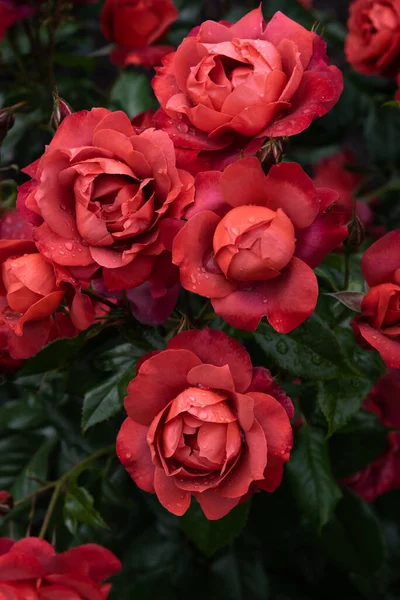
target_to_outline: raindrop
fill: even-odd
[[[285,354],[288,352],[288,348],[287,344],[284,340],[280,340],[277,344],[276,346],[276,350],[281,354]]]
[[[194,274],[192,274],[191,277],[192,284],[193,282],[194,284],[198,281],[197,280]]]
[[[254,223],[255,222],[255,218],[253,217],[249,217],[249,219],[248,219],[250,223]]]
[[[268,302],[267,298],[264,298],[262,301],[263,304],[266,304]]]
[[[177,126],[178,131],[180,131],[182,133],[187,133],[189,129],[187,125],[183,123],[179,123]]]
[[[130,454],[132,453],[127,453],[125,456],[126,459],[130,459],[132,455]]]
[[[231,232],[235,235],[239,235],[239,230],[236,228],[231,228]]]
[[[66,242],[65,244],[65,248],[70,251],[72,250],[73,246],[74,245],[70,242]]]
[[[199,419],[203,420],[207,419],[208,415],[208,412],[206,411],[201,411],[199,414]]]

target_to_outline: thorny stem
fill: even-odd
[[[43,539],[46,533],[50,520],[55,508],[60,493],[70,477],[79,475],[86,467],[89,464],[93,461],[104,455],[115,451],[115,446],[111,445],[101,449],[85,458],[85,459],[75,465],[57,480],[48,483],[15,503],[14,508],[21,505],[41,493],[54,488],[53,494],[44,519],[39,535],[39,537]]]
[[[94,300],[98,301],[112,309],[116,309],[117,305],[101,296],[91,290],[87,289],[81,289],[82,293],[88,296]]]

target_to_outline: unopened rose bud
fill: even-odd
[[[55,93],[53,96],[54,103],[53,106],[53,111],[51,117],[50,123],[53,129],[56,131],[60,125],[63,120],[68,116],[74,112],[70,105],[62,98]]]
[[[3,516],[7,515],[12,509],[14,504],[13,499],[9,492],[5,491],[1,490],[3,491],[0,491],[0,517]]]
[[[364,226],[362,222],[357,215],[354,215],[352,219],[348,225],[348,229],[349,233],[348,238],[344,242],[344,247],[347,252],[352,252],[358,249],[360,245],[361,245],[365,238],[365,231]]]
[[[257,155],[261,163],[263,169],[265,173],[269,173],[268,172],[272,166],[281,162],[283,157],[284,151],[284,147],[286,142],[286,138],[272,138],[267,141],[264,144],[258,152]]]

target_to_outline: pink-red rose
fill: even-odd
[[[186,331],[175,337],[168,345],[166,350],[145,356],[140,365],[136,376],[129,385],[125,406],[128,415],[117,437],[117,453],[122,463],[138,486],[145,491],[155,493],[163,506],[176,515],[183,515],[189,507],[193,495],[208,519],[219,519],[246,498],[249,493],[261,489],[271,492],[280,484],[284,463],[289,460],[292,443],[292,432],[288,415],[293,416],[293,408],[289,398],[278,393],[267,370],[253,370],[250,358],[243,346],[222,332],[207,330],[200,331]]]
[[[350,6],[350,14],[348,22],[348,33],[345,45],[346,58],[357,71],[368,75],[377,74],[391,75],[397,71],[400,65],[400,0],[354,0]]]
[[[72,114],[64,119],[43,156],[25,170],[34,179],[20,188],[18,210],[35,224],[34,238],[41,254],[58,265],[66,266],[79,279],[88,280],[95,274],[102,275],[108,289],[130,289],[150,280],[153,295],[158,297],[165,293],[165,287],[176,274],[170,259],[170,247],[185,209],[194,199],[193,176],[176,168],[173,144],[166,133],[148,128],[137,136],[126,114],[98,108]]]
[[[174,48],[170,46],[162,45],[154,45],[166,32],[170,26],[177,18],[178,12],[171,0],[106,0],[101,16],[101,24],[103,35],[110,41],[116,43],[118,47],[111,55],[111,59],[117,64],[123,65],[134,64],[141,64],[145,66],[152,66],[160,63],[162,58]]]
[[[86,544],[71,549],[63,553],[58,554],[50,544],[40,538],[29,537],[16,541],[6,538],[0,538],[0,597],[9,600],[107,600],[112,585],[104,582],[110,577],[118,573],[121,569],[121,564],[117,557],[106,549],[95,544]]]
[[[234,327],[254,331],[264,315],[278,332],[287,333],[303,322],[314,310],[318,294],[318,285],[313,270],[347,235],[343,211],[336,212],[337,193],[328,189],[316,189],[312,181],[297,163],[282,163],[275,166],[265,175],[258,160],[254,158],[244,158],[227,167],[223,173],[215,171],[196,175],[196,201],[186,214],[188,221],[175,238],[173,248],[173,262],[180,267],[181,283],[186,289],[211,299],[215,312]]]
[[[400,229],[388,233],[367,249],[361,260],[361,267],[363,275],[370,289],[363,298],[360,315],[354,318],[351,324],[358,342],[366,348],[377,350],[388,367],[393,368],[400,368]]]
[[[162,108],[171,119],[165,122],[165,130],[176,136],[176,145],[192,152],[226,149],[232,151],[232,144],[243,149],[256,137],[259,146],[267,136],[289,136],[302,132],[316,118],[325,114],[336,104],[343,89],[342,75],[336,67],[328,65],[325,44],[321,38],[279,12],[266,25],[260,8],[251,12],[234,24],[206,21],[186,38],[174,53],[166,56],[153,81],[153,88]]]
[[[341,482],[369,503],[378,496],[389,491],[400,487],[400,434],[393,431],[388,433],[386,447],[382,454],[370,464],[359,472],[347,477]],[[400,429],[400,405],[398,401],[400,396],[400,377],[398,372],[389,372],[379,380],[365,399],[363,408],[376,414],[382,424],[389,428]]]

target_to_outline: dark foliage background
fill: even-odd
[[[167,513],[155,498],[138,490],[116,458],[112,448],[123,417],[122,405],[127,383],[135,371],[135,361],[149,350],[162,349],[187,307],[182,296],[173,319],[157,329],[140,326],[132,318],[121,327],[93,328],[74,339],[54,343],[29,360],[15,375],[2,375],[0,391],[0,488],[11,491],[18,504],[0,523],[0,535],[17,537],[39,533],[54,488],[34,494],[49,482],[63,478],[47,532],[59,551],[91,540],[104,545],[116,553],[123,563],[123,573],[115,579],[111,600],[204,598],[230,600],[394,599],[400,598],[400,491],[392,491],[370,505],[340,487],[336,481],[363,468],[381,453],[387,433],[372,414],[361,411],[362,401],[385,367],[376,353],[363,351],[355,344],[349,324],[352,312],[326,294],[345,288],[344,257],[339,253],[331,255],[317,270],[321,294],[316,313],[290,335],[280,335],[265,323],[253,334],[233,330],[217,318],[207,323],[238,338],[250,351],[254,365],[267,365],[296,403],[295,421],[302,412],[307,422],[297,433],[295,447],[281,486],[272,496],[262,492],[218,522],[207,522],[194,506],[182,519]],[[78,6],[57,30],[53,52],[48,52],[45,44],[30,44],[25,26],[15,26],[0,47],[0,106],[24,102],[1,149],[0,200],[2,209],[14,206],[17,185],[26,179],[19,169],[37,159],[53,134],[50,124],[53,85],[76,111],[97,106],[125,110],[130,117],[156,105],[150,85],[151,73],[141,68],[116,69],[109,61],[107,49],[99,27],[100,4]],[[344,60],[343,48],[348,1],[318,0],[310,12],[294,0],[266,0],[263,7],[266,18],[279,9],[309,28],[318,22],[333,61],[344,70],[345,90],[337,106],[287,145],[287,158],[297,160],[312,173],[312,164],[346,146],[356,154],[356,168],[365,176],[360,196],[378,196],[375,222],[391,230],[400,226],[400,144],[400,111],[391,105],[396,85],[379,77],[365,77],[355,72]],[[208,18],[236,20],[259,2],[176,0],[181,15],[166,38],[176,46],[193,26]],[[370,239],[351,256],[349,290],[362,291],[364,284],[358,262]],[[193,310],[200,311],[203,299],[194,296]]]

